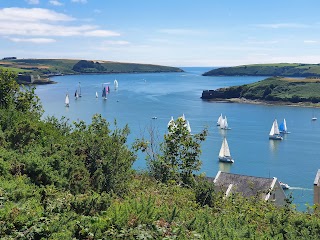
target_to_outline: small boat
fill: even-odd
[[[228,127],[228,123],[226,115],[224,119],[223,117],[222,120],[220,122],[220,129],[226,130],[230,130],[231,128]]]
[[[279,182],[281,187],[283,187],[281,188],[285,190],[290,188],[291,187],[287,184],[280,181]]]
[[[115,78],[114,83],[114,87],[116,91],[118,88],[118,82]]]
[[[223,139],[223,140],[219,154],[219,161],[229,163],[234,163],[234,161],[231,156],[230,151],[226,138]]]
[[[221,114],[218,119],[217,122],[217,126],[220,126],[221,122],[223,118],[222,113]]]
[[[283,122],[279,125],[279,132],[282,134],[289,134],[290,133],[287,128],[286,120],[284,118]]]
[[[69,96],[70,95],[66,94],[65,101],[65,106],[68,107],[69,107],[70,99],[69,101]]]
[[[275,119],[272,125],[269,135],[269,139],[274,140],[283,140],[283,138],[280,134],[280,133],[278,125],[277,120]]]
[[[98,97],[98,93],[97,91],[95,95],[96,97],[97,99]]]
[[[157,119],[157,117],[155,116],[153,116],[152,119]]]

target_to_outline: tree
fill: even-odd
[[[19,86],[15,79],[17,76],[13,72],[5,71],[0,69],[0,107],[3,108],[8,108],[14,101],[16,97],[16,93],[19,92]]]
[[[154,143],[151,141],[137,140],[134,147],[148,153],[148,163],[151,174],[158,180],[166,183],[173,180],[174,181],[185,184],[192,184],[194,180],[193,172],[200,170],[201,164],[200,156],[201,152],[201,142],[204,141],[207,135],[207,129],[205,129],[201,132],[197,134],[192,134],[188,131],[185,119],[180,116],[176,121],[172,121],[168,126],[168,133],[164,135],[164,140],[160,145],[160,154],[150,153],[150,149]]]
[[[75,129],[72,135],[74,151],[74,155],[78,157],[84,164],[89,173],[93,189],[98,192],[114,192],[121,195],[125,192],[132,175],[132,165],[136,158],[133,152],[130,151],[127,146],[127,137],[130,131],[127,125],[123,129],[119,129],[115,121],[115,129],[111,130],[107,121],[100,116],[100,113],[93,116],[91,124],[87,126],[84,122],[77,123]]]

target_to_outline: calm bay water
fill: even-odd
[[[310,121],[313,114],[320,117],[320,109],[279,106],[271,106],[230,103],[219,103],[202,101],[200,97],[203,90],[255,82],[266,77],[204,77],[200,74],[212,68],[183,68],[187,72],[179,73],[119,74],[97,75],[87,75],[55,77],[53,80],[59,84],[38,86],[36,91],[42,102],[46,116],[67,117],[72,121],[83,120],[89,123],[93,114],[99,113],[111,123],[115,118],[119,126],[129,125],[131,132],[129,139],[129,144],[133,142],[135,138],[140,138],[142,134],[148,127],[153,126],[159,131],[160,140],[167,129],[167,124],[172,115],[175,119],[184,113],[190,123],[193,133],[197,133],[205,127],[209,128],[209,135],[202,145],[202,167],[200,172],[205,172],[207,176],[214,177],[219,170],[240,174],[265,177],[276,177],[281,181],[288,183],[293,188],[285,193],[292,193],[294,200],[300,210],[304,210],[306,203],[313,204],[313,181],[319,165],[320,151],[320,126],[319,121]],[[288,128],[291,133],[280,142],[268,140],[268,135],[274,118],[277,118],[279,122],[286,118]],[[224,134],[227,137],[231,153],[235,160],[234,164],[230,165],[218,162],[218,155]],[[220,131],[215,124],[220,113],[227,116],[229,125],[232,129],[228,131]],[[111,91],[106,101],[101,99],[102,84],[110,82]],[[143,157],[139,154],[139,158],[133,166],[137,169],[143,169],[147,166]],[[83,97],[75,100],[73,95],[80,81]],[[68,91],[70,96],[70,108],[65,108],[63,99]],[[119,87],[117,91],[113,90],[113,80],[118,79]],[[95,96],[96,91],[100,94],[98,100]],[[151,119],[154,115],[158,119]]]

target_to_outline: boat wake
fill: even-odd
[[[313,189],[298,187],[292,187],[290,186],[289,190],[300,190],[313,191]]]

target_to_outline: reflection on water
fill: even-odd
[[[272,153],[276,153],[278,150],[279,145],[280,141],[281,140],[269,140],[269,148]]]
[[[219,162],[219,170],[225,172],[229,173],[231,168],[231,165],[233,165],[229,163]]]

